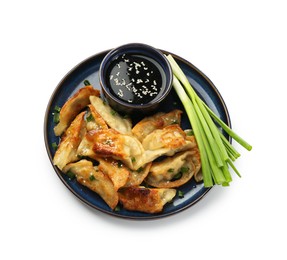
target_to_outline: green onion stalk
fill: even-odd
[[[197,94],[185,75],[171,54],[166,56],[171,66],[173,74],[173,87],[182,103],[187,114],[197,142],[200,153],[204,186],[206,187],[210,187],[216,184],[224,186],[228,186],[232,179],[229,169],[231,167],[238,176],[241,177],[233,162],[241,155],[231,144],[222,133],[220,129],[216,126],[215,122],[232,138],[245,148],[250,151],[253,147],[239,136],[212,111]]]

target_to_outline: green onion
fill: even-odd
[[[75,178],[77,176],[71,171],[69,171],[66,173],[69,178],[70,180],[71,178],[71,180]]]
[[[86,117],[86,121],[89,122],[94,121],[94,118],[92,114],[90,114]]]
[[[55,105],[54,110],[55,111],[59,113],[61,109],[59,106]]]
[[[117,115],[117,112],[113,110],[111,110],[111,115],[113,115],[113,116]]]
[[[182,176],[183,173],[180,171],[175,175],[173,176],[172,181],[179,180]]]
[[[178,190],[178,196],[179,198],[183,198],[184,197],[184,193],[180,190]]]
[[[119,212],[121,210],[121,206],[118,204],[114,209],[115,212]]]
[[[233,163],[240,155],[225,137],[215,123],[216,123],[232,138],[245,148],[250,151],[253,147],[239,136],[214,113],[200,98],[192,87],[184,73],[171,55],[167,55],[167,59],[169,60],[173,73],[173,86],[184,107],[192,127],[199,149],[201,158],[204,187],[210,187],[216,184],[224,186],[228,186],[232,179],[231,175],[229,171],[229,165],[234,171],[240,178],[240,175]]]
[[[53,121],[55,124],[59,123],[60,119],[60,114],[58,112],[54,112],[53,115]]]
[[[141,168],[137,169],[138,174],[139,173],[143,171],[143,167],[139,167]]]
[[[59,123],[60,119],[60,112],[61,108],[59,106],[55,105],[53,113],[52,112],[53,117],[53,121],[55,124]]]
[[[51,144],[53,149],[56,150],[57,150],[58,146],[56,142],[54,142]]]
[[[85,80],[84,83],[85,86],[87,86],[91,85],[89,81],[87,80]]]
[[[94,175],[90,175],[89,178],[90,182],[91,181],[97,180],[96,179]]]

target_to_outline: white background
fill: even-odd
[[[37,1],[28,0],[24,1],[0,1],[0,39],[1,128],[0,249],[0,259],[95,259],[101,257],[109,259],[121,257],[127,259],[245,259],[286,259],[286,234],[287,230],[286,200],[287,196],[286,147],[286,103],[287,39],[287,9],[283,1],[152,1],[148,0],[142,1]],[[242,156],[235,163],[242,175],[241,180],[235,176],[229,188],[216,187],[198,204],[174,216],[154,221],[133,221],[114,218],[83,205],[62,183],[53,170],[45,150],[43,131],[45,110],[52,92],[66,73],[81,61],[99,52],[130,42],[142,42],[174,53],[190,61],[208,76],[220,91],[228,107],[234,130],[253,145],[253,150],[248,152],[235,143]]]

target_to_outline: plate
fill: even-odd
[[[50,160],[56,173],[65,186],[78,198],[83,202],[93,208],[113,216],[124,218],[144,220],[147,219],[153,219],[165,217],[178,213],[190,207],[202,199],[208,193],[211,188],[205,188],[202,182],[197,184],[193,179],[179,188],[184,194],[184,198],[175,197],[172,202],[165,205],[164,209],[161,213],[151,214],[120,209],[119,211],[113,211],[107,205],[96,193],[78,183],[75,179],[71,180],[58,169],[52,162],[55,151],[52,145],[54,142],[59,143],[59,138],[54,135],[53,111],[56,105],[60,107],[80,88],[84,86],[84,80],[88,80],[92,84],[94,88],[100,89],[99,80],[99,69],[101,62],[105,56],[110,50],[107,50],[92,56],[83,61],[74,67],[59,83],[53,93],[47,106],[44,124],[44,134],[46,149]],[[172,53],[162,50],[163,54],[171,54],[175,59],[185,74],[197,93],[206,103],[227,125],[231,126],[229,114],[224,101],[218,90],[208,77],[192,64],[186,60]],[[172,90],[166,100],[158,109],[159,111],[168,112],[174,109],[180,109],[184,112],[184,109],[174,90]],[[181,125],[183,129],[191,128],[189,121],[185,113],[183,113]]]

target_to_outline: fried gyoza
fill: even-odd
[[[153,163],[148,176],[145,180],[147,184],[148,184],[154,187],[165,188],[171,188],[178,187],[186,183],[192,178],[196,171],[196,167],[193,162],[193,157],[198,155],[197,154],[196,150],[189,150],[184,152],[178,153],[172,157],[168,157],[162,161]]]
[[[90,99],[92,105],[95,109],[101,116],[111,128],[112,128],[123,134],[127,134],[131,133],[132,124],[130,119],[126,119],[121,116],[116,112],[106,103],[100,98],[96,96],[91,96]]]
[[[53,159],[53,164],[57,166],[61,171],[65,165],[71,162],[78,160],[77,153],[77,149],[82,139],[82,138],[86,132],[84,116],[86,112],[81,112],[74,120],[69,127],[65,132],[61,139],[61,141]]]
[[[82,110],[90,103],[89,98],[91,95],[98,96],[100,95],[100,91],[96,89],[89,85],[82,88],[67,101],[61,109],[60,111],[59,118],[59,122],[54,128],[54,132],[56,136],[60,136],[67,128],[79,112]]]
[[[78,182],[95,192],[108,204],[111,209],[114,209],[118,203],[118,194],[112,182],[109,177],[99,170],[96,166],[94,167],[92,162],[84,159],[77,162],[68,164],[63,170],[64,173],[72,172],[75,175]]]
[[[161,129],[169,125],[176,124],[180,124],[182,111],[178,110],[174,110],[168,113],[164,113],[160,112],[154,115],[147,117],[146,117],[136,124],[132,129],[132,133],[141,141],[149,134],[155,130],[157,129]]]
[[[105,121],[92,105],[90,105],[92,104],[88,105],[89,111],[87,117],[87,129],[88,131],[95,130],[108,129],[108,126]]]
[[[153,161],[159,157],[164,156],[173,156],[175,153],[188,150],[196,146],[196,143],[186,139],[186,133],[181,129],[179,125],[175,124],[176,125],[170,125],[161,129],[155,130],[151,133],[144,139],[142,143],[144,150],[143,155],[139,158],[133,164],[134,169],[138,169],[140,167],[145,164]]]
[[[122,134],[111,128],[106,130],[90,131],[86,134],[78,148],[78,154],[82,156],[87,156],[91,158],[104,157],[112,158],[116,160],[121,160],[125,165],[131,169],[136,169],[133,164],[141,157],[144,152],[142,145],[134,136]]]
[[[98,169],[102,172],[109,176],[109,177],[112,181],[116,190],[117,190],[125,185],[129,177],[130,173],[130,172],[127,167],[125,167],[122,163],[122,162],[115,160],[111,158],[100,158],[100,156],[97,160],[99,161]]]
[[[172,200],[176,194],[176,189],[162,189],[156,188],[134,187],[129,187],[127,188],[123,188],[118,191],[119,196],[119,200],[122,204],[125,209],[130,210],[139,211],[149,213],[157,213],[162,211],[164,205]]]

